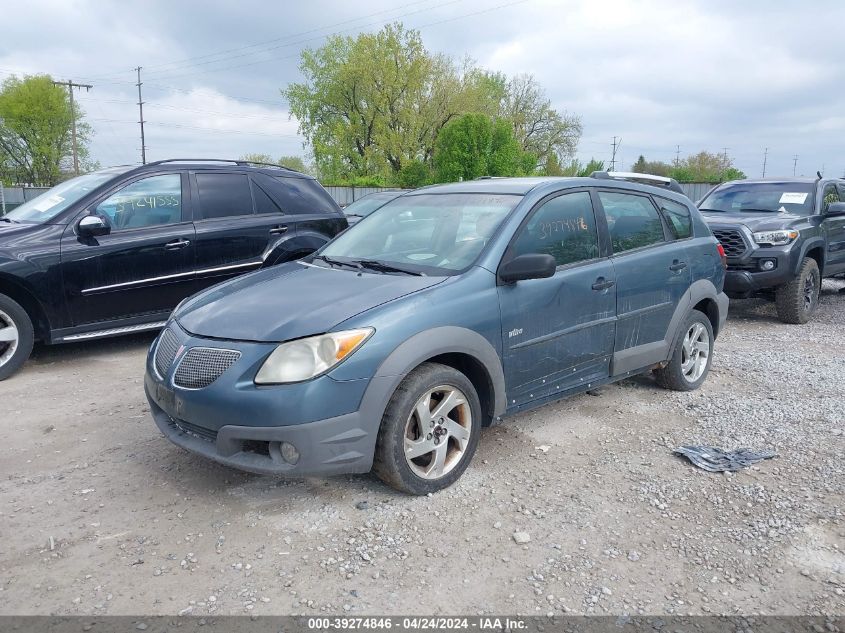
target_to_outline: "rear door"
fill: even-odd
[[[598,195],[608,226],[612,252],[612,259],[617,277],[617,327],[612,370],[613,376],[644,367],[665,359],[668,352],[665,340],[671,319],[690,285],[690,262],[683,242],[674,239],[649,196],[622,190],[599,190]]]
[[[190,219],[190,198],[186,173],[171,172],[143,175],[121,184],[89,207],[89,213],[101,216],[109,223],[111,231],[108,235],[87,238],[77,235],[76,222],[69,224],[62,239],[62,270],[66,302],[74,326],[168,312],[192,290],[194,270],[194,229]]]
[[[527,253],[542,253],[554,256],[558,264],[555,275],[550,278],[529,280],[498,286],[506,378],[509,409],[538,399],[608,377],[613,348],[616,305],[615,269],[606,253],[589,192],[585,190],[554,195],[538,204],[517,232],[502,261]]]
[[[247,172],[202,170],[192,173],[193,189],[195,193],[194,220],[196,231],[196,277],[198,290],[233,276],[260,268],[271,251],[276,241],[295,231],[295,224],[267,194],[254,184]]]

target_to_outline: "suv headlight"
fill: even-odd
[[[255,384],[278,384],[298,382],[310,379],[329,370],[350,355],[368,339],[374,332],[373,328],[358,329],[331,333],[296,340],[281,344],[269,355],[255,377]]]
[[[773,230],[753,233],[754,240],[758,245],[765,246],[776,246],[788,244],[799,236],[799,232],[795,230]]]

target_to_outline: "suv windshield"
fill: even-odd
[[[92,173],[74,178],[57,185],[46,192],[8,212],[3,218],[14,222],[29,223],[47,223],[71,205],[102,184],[116,176],[115,171]]]
[[[755,212],[788,213],[805,216],[813,214],[815,183],[785,182],[773,182],[771,183],[740,183],[724,185],[716,189],[701,202],[700,210],[714,212]]]
[[[317,260],[329,265],[336,263],[356,265],[385,272],[409,271],[418,274],[448,274],[468,268],[479,255],[501,222],[522,198],[518,195],[456,193],[452,194],[425,194],[405,196],[393,200],[356,224],[320,250]],[[392,265],[396,270],[387,270],[384,264]]]

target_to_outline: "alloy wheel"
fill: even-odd
[[[685,335],[682,347],[682,358],[681,369],[685,379],[691,383],[696,382],[703,374],[707,366],[710,349],[710,337],[706,328],[701,323],[695,322],[689,329]]]
[[[18,347],[20,336],[19,330],[10,316],[5,312],[0,309],[0,367],[6,364],[12,357],[15,353]]]
[[[805,278],[803,290],[804,308],[805,312],[811,312],[813,309],[817,299],[816,284],[816,280],[815,275],[810,274]]]
[[[473,420],[470,406],[465,394],[455,387],[448,385],[441,385],[429,390],[418,400],[405,424],[404,443],[404,452],[407,463],[414,474],[424,479],[437,479],[447,474],[459,464],[463,458],[470,438]]]

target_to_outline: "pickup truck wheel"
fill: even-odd
[[[4,380],[16,372],[27,360],[32,350],[34,339],[34,332],[32,322],[24,309],[15,301],[4,295],[0,295],[0,380]]]
[[[654,375],[659,385],[665,388],[677,391],[689,391],[697,389],[706,379],[711,364],[714,338],[712,327],[708,317],[698,310],[693,310],[687,318],[682,329],[682,335],[676,343],[670,361],[665,367],[655,370]]]
[[[808,322],[817,309],[821,284],[821,275],[816,261],[811,258],[804,258],[797,276],[792,280],[776,289],[775,300],[778,317],[783,322],[791,324],[804,324]]]
[[[456,481],[468,466],[479,442],[481,421],[481,406],[475,389],[465,375],[450,367],[435,363],[425,363],[408,375],[396,389],[385,411],[377,440],[373,470],[385,483],[405,493],[423,495],[444,489]]]

